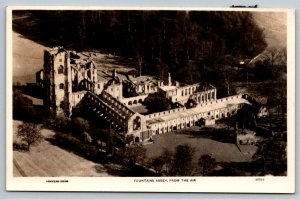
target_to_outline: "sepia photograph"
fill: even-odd
[[[295,23],[294,9],[165,9],[47,7],[8,7],[7,12],[7,135],[7,190],[117,191],[198,192],[270,192],[291,193],[295,191]]]

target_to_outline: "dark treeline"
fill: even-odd
[[[203,66],[214,66],[229,55],[239,59],[244,59],[251,58],[262,52],[266,47],[266,43],[263,31],[256,25],[250,12],[192,11],[187,12],[185,11],[40,11],[37,10],[33,11],[14,11],[13,16],[13,30],[22,34],[22,35],[47,46],[54,46],[61,45],[71,49],[80,50],[96,49],[122,56],[126,56],[134,58],[136,68],[142,67],[144,73],[158,75],[165,77],[167,72],[171,72],[179,80],[184,80],[188,83],[197,81],[201,78],[205,80],[203,73]]]

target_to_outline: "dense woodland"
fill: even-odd
[[[96,50],[105,53],[109,53],[119,56],[119,64],[142,69],[142,75],[155,75],[166,80],[170,71],[172,78],[183,83],[208,82],[214,85],[218,89],[217,98],[235,94],[237,82],[242,86],[247,86],[249,92],[248,82],[263,85],[253,89],[248,94],[268,96],[268,105],[281,107],[282,114],[286,112],[286,83],[286,73],[287,53],[286,48],[279,49],[267,47],[264,31],[256,24],[251,12],[215,11],[126,11],[122,10],[114,11],[80,11],[14,10],[13,15],[13,31],[18,32],[23,36],[48,47],[61,46],[79,51]],[[261,56],[251,66],[246,63],[257,55]],[[238,64],[244,60],[244,65]]]
[[[259,54],[267,47],[263,30],[257,26],[250,12],[186,11],[68,11],[37,11],[14,11],[13,16],[13,30],[25,36],[48,47],[60,45],[70,49],[74,49],[79,51],[95,49],[121,56],[133,58],[133,65],[138,68],[141,67],[144,74],[158,75],[162,78],[166,77],[168,72],[172,73],[173,77],[183,82],[190,83],[195,82],[200,80],[205,81],[211,77],[205,74],[204,68],[220,67],[218,65],[228,62],[236,62],[241,60],[250,59]]]

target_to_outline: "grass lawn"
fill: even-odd
[[[31,82],[35,82],[35,73],[43,67],[43,59],[44,49],[46,49],[46,47],[28,39],[19,34],[13,31],[12,35],[13,43],[12,48],[13,46],[13,72],[14,82],[18,82],[19,81],[20,83],[25,84]]]
[[[201,155],[207,154],[211,154],[218,162],[241,162],[250,161],[252,156],[256,150],[256,146],[246,145],[240,145],[239,148],[232,142],[228,138],[227,132],[223,132],[216,129],[216,125],[213,127],[194,127],[187,129],[182,129],[182,130],[154,136],[154,144],[145,145],[147,152],[146,154],[148,159],[153,158],[159,156],[164,148],[174,151],[175,147],[182,144],[187,144],[190,146],[195,148],[195,152],[193,161],[196,163]]]

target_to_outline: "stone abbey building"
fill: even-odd
[[[136,77],[129,75],[125,76],[117,73],[116,68],[109,71],[99,71],[91,55],[82,54],[67,50],[62,47],[56,47],[44,51],[44,64],[43,69],[36,74],[37,80],[37,84],[44,88],[44,105],[50,108],[57,114],[64,114],[68,116],[72,115],[72,109],[75,107],[84,99],[89,109],[95,112],[101,117],[111,123],[112,127],[117,133],[121,133],[127,135],[133,135],[135,142],[147,141],[152,135],[164,133],[201,124],[206,125],[214,124],[216,120],[230,116],[236,113],[240,109],[243,104],[248,103],[246,95],[238,95],[217,99],[217,89],[212,85],[205,83],[200,83],[189,85],[182,85],[178,82],[173,82],[170,73],[167,83],[161,80],[150,76],[140,76]],[[147,98],[150,93],[155,93],[159,92],[178,107],[173,109],[149,114],[141,109],[143,101]],[[191,101],[197,103],[190,107],[186,104]]]

